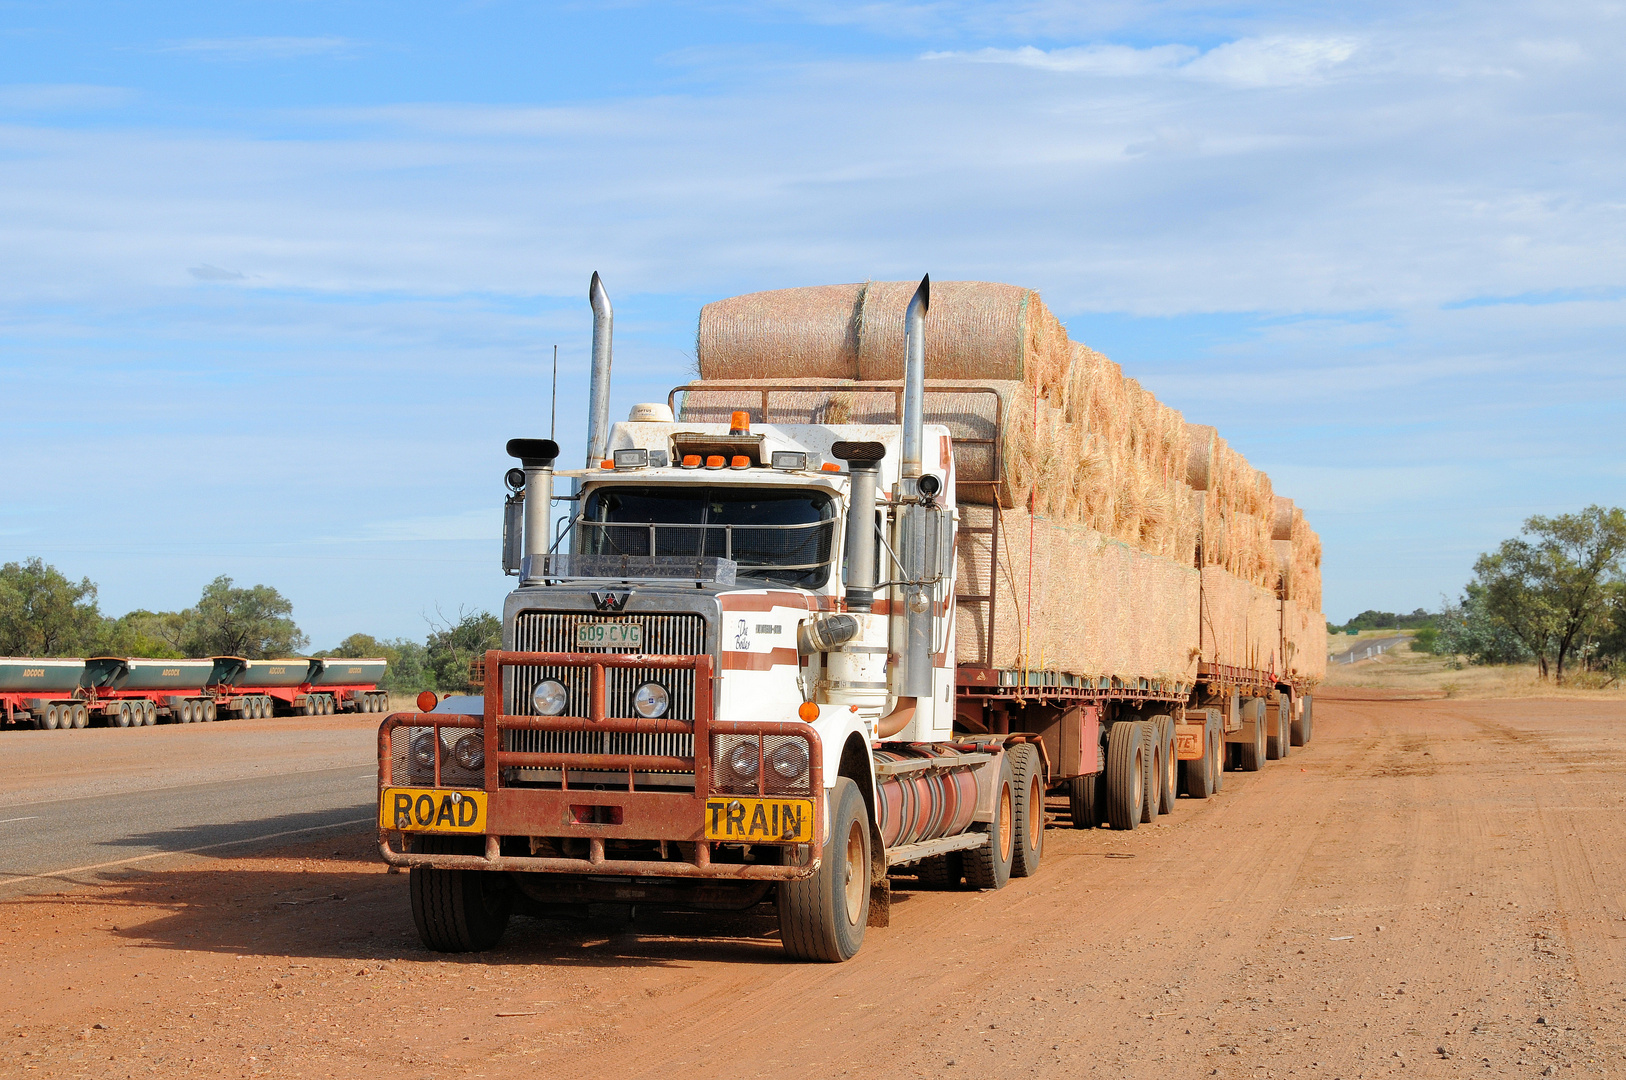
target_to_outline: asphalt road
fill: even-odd
[[[133,871],[157,868],[175,856],[210,854],[242,856],[258,846],[317,836],[347,824],[356,829],[374,817],[377,779],[370,765],[353,765],[205,783],[173,784],[156,777],[147,790],[75,798],[12,802],[0,807],[0,900],[114,879]]]
[[[1371,639],[1361,642],[1349,649],[1331,656],[1329,662],[1334,665],[1349,663],[1368,658],[1368,654],[1375,657],[1380,649],[1392,649],[1397,645],[1410,640],[1410,635],[1399,635],[1390,637]]]

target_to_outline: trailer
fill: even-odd
[[[326,715],[338,712],[384,712],[389,696],[377,687],[388,665],[385,659],[299,658],[260,660],[223,656],[203,659],[152,659],[120,657],[69,659],[0,658],[0,718],[6,725],[56,730],[96,725],[121,728],[151,726],[160,722],[188,723],[279,715]]]
[[[411,913],[425,946],[448,953],[494,947],[513,914],[776,908],[786,953],[805,960],[844,961],[858,952],[867,926],[886,924],[893,873],[939,888],[995,889],[1041,868],[1049,795],[1065,795],[1072,827],[1131,829],[1220,790],[1227,769],[1254,771],[1309,740],[1314,666],[1304,664],[1305,609],[1201,556],[1164,557],[1034,513],[1035,499],[1011,499],[1001,457],[1011,434],[1002,399],[965,407],[988,387],[926,380],[930,282],[923,280],[900,315],[904,379],[855,387],[883,404],[835,410],[803,381],[704,382],[608,424],[611,308],[595,274],[593,369],[586,468],[556,471],[557,444],[536,438],[508,442],[522,473],[505,511],[504,568],[521,579],[503,607],[503,649],[486,653],[482,716],[415,711],[389,715],[378,731],[380,856],[410,870]],[[568,508],[557,539],[548,516],[554,500]],[[554,496],[555,478],[572,480],[570,494]],[[775,392],[793,403],[776,415]]]

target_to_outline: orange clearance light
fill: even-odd
[[[613,459],[606,459],[601,462],[600,468],[606,470],[612,470],[615,468]]]
[[[826,462],[821,465],[822,471],[831,472],[840,472],[840,467],[832,462]]]
[[[725,458],[721,455],[709,455],[706,460],[706,467],[709,469],[721,469],[726,465]]]
[[[436,693],[431,690],[424,690],[417,695],[416,702],[418,711],[422,713],[429,713],[433,711],[439,702]]]
[[[750,462],[748,457],[743,455],[736,455],[732,457],[731,468],[736,469],[744,469],[749,467]]]
[[[684,455],[681,464],[682,467],[692,469],[701,467],[702,461],[700,455],[694,454]]]
[[[750,435],[750,417],[748,411],[733,411],[731,418],[731,435]]]
[[[819,706],[816,703],[805,701],[798,707],[798,715],[801,720],[810,723],[818,719],[820,712]]]

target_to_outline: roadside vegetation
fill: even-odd
[[[304,656],[310,640],[293,619],[292,603],[269,585],[238,587],[229,576],[219,576],[204,588],[197,603],[179,612],[136,610],[115,618],[100,611],[97,586],[87,578],[74,581],[37,557],[0,565],[0,655],[42,657],[124,656],[162,659],[229,655],[255,659]],[[336,648],[309,654],[344,658],[383,657],[390,663],[380,688],[396,694],[412,694],[427,689],[450,693],[476,689],[470,682],[471,661],[500,646],[501,624],[492,613],[460,611],[454,620],[437,613],[423,642],[403,637],[383,640],[359,633],[348,636]]]

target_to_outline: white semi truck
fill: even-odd
[[[504,562],[521,580],[503,608],[504,649],[486,655],[483,716],[422,712],[391,715],[380,728],[379,823],[383,859],[409,869],[412,913],[425,946],[445,952],[492,948],[514,914],[644,909],[739,910],[775,903],[785,950],[796,958],[842,962],[857,953],[868,926],[886,922],[891,871],[943,888],[997,889],[1041,866],[1048,793],[1067,794],[1073,825],[1128,828],[1172,809],[1177,791],[1205,799],[1218,788],[1226,762],[1249,770],[1309,738],[1305,688],[1278,671],[1205,663],[1190,680],[1095,680],[1053,672],[1004,671],[956,660],[957,621],[975,616],[957,586],[957,479],[951,431],[924,418],[931,283],[923,279],[906,310],[906,370],[896,424],[761,423],[742,410],[727,423],[678,422],[667,405],[637,406],[628,422],[608,423],[612,309],[595,273],[593,368],[586,468],[557,471],[558,448],[551,440],[515,439],[507,448],[521,463],[508,510]],[[569,508],[558,530],[548,526],[555,501]]]

